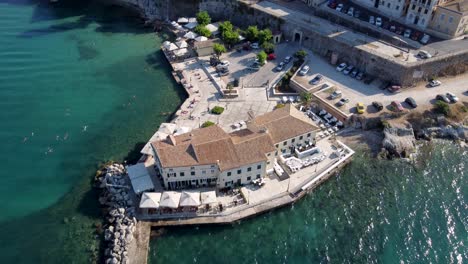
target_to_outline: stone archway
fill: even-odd
[[[302,42],[302,32],[300,31],[294,30],[293,37],[293,42],[303,43]]]

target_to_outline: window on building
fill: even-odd
[[[427,14],[428,13],[428,9],[425,9],[424,14]]]
[[[270,157],[271,155],[271,153],[268,153],[267,156]]]
[[[258,179],[262,176],[259,174],[257,174],[256,177]]]
[[[185,174],[184,172],[180,172],[180,176],[182,177],[186,175]]]
[[[283,141],[283,146],[286,146],[287,142],[286,140],[284,143]]]
[[[299,140],[302,140],[303,138],[303,136],[301,136],[300,135]]]
[[[420,6],[418,9],[418,13],[420,13],[422,9]]]
[[[414,3],[412,6],[412,10],[414,10],[416,6],[415,5]]]
[[[414,14],[411,14],[410,13],[409,17],[412,21],[413,15]]]
[[[397,10],[399,10],[399,6],[397,4],[396,9]]]
[[[215,171],[216,170],[211,170],[212,175]]]
[[[247,170],[249,173],[251,171],[251,167],[248,167]]]
[[[422,19],[421,22],[422,25],[426,24],[425,23],[425,19]]]
[[[295,138],[294,137],[291,141],[293,144],[295,142]]]
[[[451,15],[448,20],[449,23],[452,23],[453,22],[453,18]]]
[[[195,175],[195,171],[191,171],[191,176],[194,176]]]
[[[267,161],[267,165],[271,164],[270,163],[270,161]]]
[[[206,171],[204,170],[203,169],[202,174],[206,174]]]
[[[308,133],[307,136],[308,137],[310,138],[311,137],[311,133]]]
[[[249,177],[251,176],[247,177],[247,181],[251,181],[251,177]]]
[[[391,4],[389,2],[387,5],[387,8],[390,8],[391,6]]]
[[[279,144],[276,144],[275,147],[278,148],[279,146]]]
[[[215,166],[216,165],[211,165],[211,168],[214,168]]]
[[[227,172],[227,176],[231,176],[231,172]]]
[[[261,167],[263,166],[259,165],[257,166],[257,170],[261,169]]]
[[[440,16],[440,20],[443,21],[445,17],[445,14],[441,14]]]
[[[240,168],[238,171],[237,169],[237,174],[241,174],[242,172],[242,170]]]

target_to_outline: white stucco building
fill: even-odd
[[[151,142],[152,148],[157,169],[161,176],[166,189],[177,189],[207,186],[215,186],[219,188],[223,188],[250,183],[254,179],[264,177],[268,171],[272,169],[276,158],[279,155],[291,152],[293,146],[298,146],[306,143],[315,144],[315,134],[319,129],[308,117],[291,105],[284,107],[257,117],[247,122],[247,128],[230,133],[226,133],[223,129],[216,125],[205,128],[196,129],[188,133],[175,136],[171,135],[163,140]]]
[[[406,16],[405,21],[408,25],[413,25],[418,27],[424,29],[428,26],[432,18],[435,8],[438,4],[447,1],[431,0],[411,0],[409,4]]]
[[[406,14],[406,9],[410,1],[411,0],[352,0],[357,4],[367,7],[368,9],[382,14],[389,17],[396,18],[400,18]]]

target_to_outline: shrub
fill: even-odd
[[[224,109],[224,108],[219,106],[215,106],[211,111],[212,115],[213,114],[219,115],[223,113]]]
[[[211,121],[207,121],[205,122],[200,126],[203,128],[209,127],[215,125],[215,123]]]
[[[265,52],[269,54],[274,53],[275,45],[273,43],[269,42],[266,42],[262,43],[261,47],[263,48]]]
[[[226,87],[226,89],[231,90],[233,89],[234,85],[232,83],[228,83]]]
[[[214,51],[217,56],[218,59],[218,61],[222,53],[226,52],[226,50],[225,46],[221,44],[216,43],[213,45],[213,49]]]
[[[275,109],[279,109],[285,107],[285,104],[279,103],[273,108]]]
[[[264,65],[267,58],[267,54],[263,51],[262,51],[257,54],[257,58],[260,64],[263,65]]]
[[[296,57],[301,60],[302,60],[307,56],[307,52],[304,50],[300,50],[298,51],[293,55]]]
[[[196,26],[194,31],[198,34],[202,36],[209,37],[211,36],[211,32],[203,25],[198,25]]]
[[[447,103],[440,100],[437,100],[436,104],[435,102],[435,107],[434,109],[436,112],[444,115],[447,116],[450,114],[450,107]]]
[[[261,44],[262,43],[272,41],[273,37],[272,33],[270,29],[265,29],[260,31],[259,30],[258,38]]]
[[[244,32],[246,39],[253,42],[253,41],[257,41],[258,39],[259,34],[259,30],[258,30],[257,26],[249,26]]]

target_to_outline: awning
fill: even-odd
[[[193,207],[198,206],[201,204],[200,201],[200,192],[192,191],[183,191],[180,198],[180,206],[183,207]]]
[[[150,192],[146,192],[144,193],[143,193],[141,198],[139,207],[142,208],[159,208],[160,204],[159,206],[161,195],[161,193]]]
[[[203,36],[199,36],[195,38],[195,41],[200,42],[206,41],[209,39],[207,37]]]
[[[216,196],[216,192],[214,191],[207,191],[205,192],[201,192],[200,195],[201,200],[201,204],[210,204],[217,203],[218,201]]]
[[[172,209],[178,208],[181,195],[181,193],[177,192],[169,191],[165,191],[167,192],[163,192],[160,202],[160,207],[167,208],[174,208]]]
[[[191,22],[187,23],[189,24],[184,25],[184,27],[190,29],[190,30],[195,28],[195,27],[199,24],[195,21]]]
[[[183,49],[179,49],[174,51],[173,52],[175,56],[182,56],[188,53],[188,49],[184,48]]]
[[[126,167],[128,175],[130,179],[134,192],[138,194],[148,190],[150,190],[154,189],[154,186],[150,176],[144,163],[137,163],[136,165],[128,166]]]
[[[188,18],[184,17],[182,17],[178,19],[177,22],[177,23],[181,24],[184,23],[188,23],[189,22]]]
[[[190,39],[195,39],[198,35],[196,33],[189,31],[191,32],[186,33],[184,36],[185,38]]]
[[[176,42],[176,45],[180,48],[187,48],[188,46],[187,42],[183,40],[181,41]]]

